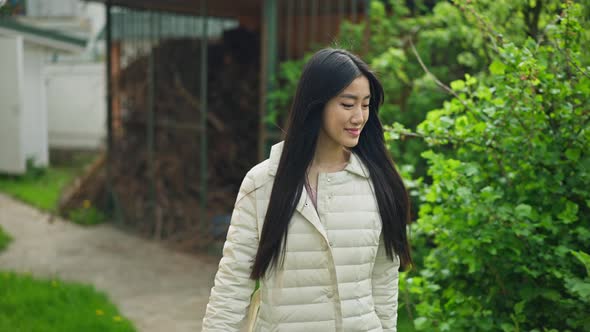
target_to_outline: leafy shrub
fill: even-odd
[[[583,49],[589,42],[586,17],[581,5],[568,1],[562,7],[563,11],[547,27],[541,40],[528,39],[517,45],[492,33],[492,40],[497,43],[497,51],[489,67],[490,75],[478,78],[465,74],[465,79],[452,82],[451,86],[457,96],[438,109],[431,111],[413,134],[399,123],[390,129],[388,139],[410,135],[424,137],[430,149],[421,155],[428,161],[431,184],[422,184],[419,218],[415,230],[418,237],[430,239],[434,245],[418,268],[420,275],[406,280],[412,292],[418,297],[416,326],[418,330],[436,331],[590,331],[590,280],[588,276],[590,241],[590,60]],[[470,10],[469,0],[461,4]]]
[[[1,226],[0,227],[0,252],[6,248],[7,248],[9,244],[12,240],[12,238],[3,230]]]
[[[82,207],[69,211],[68,216],[69,219],[74,222],[83,225],[93,225],[101,223],[107,220],[107,216],[102,212],[95,207],[91,205],[91,201],[85,200]]]

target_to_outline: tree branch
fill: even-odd
[[[472,111],[468,104],[453,90],[450,87],[443,83],[433,74],[429,70],[425,65],[414,45],[411,37],[410,36],[409,41],[410,46],[420,65],[426,74],[430,76],[438,86],[448,93],[452,95],[464,106],[466,110],[469,110],[481,120],[486,121],[490,119],[483,115],[483,114]]]

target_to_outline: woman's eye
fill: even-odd
[[[367,109],[369,106],[369,104],[361,106],[364,108],[362,109]]]
[[[351,108],[355,105],[351,104],[346,104],[342,103],[341,105],[346,108]]]

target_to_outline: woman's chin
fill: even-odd
[[[342,145],[347,148],[352,148],[358,145],[359,141],[359,139],[357,138],[349,138],[342,141],[341,144]]]

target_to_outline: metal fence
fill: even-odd
[[[219,141],[208,142],[208,131],[212,120],[218,130],[224,130],[224,112],[216,105],[209,105],[211,71],[222,64],[217,57],[224,55],[223,42],[229,31],[238,27],[236,20],[203,16],[193,16],[109,6],[106,31],[109,80],[108,180],[115,214],[120,222],[132,224],[145,233],[161,238],[198,232],[199,220],[208,220],[210,216],[203,207],[209,196],[211,202],[223,206],[229,205],[220,194],[220,202],[215,201],[216,190],[208,187],[212,170],[209,163],[212,148],[219,148]],[[229,193],[234,188],[224,188],[225,182],[221,180],[217,189]]]

